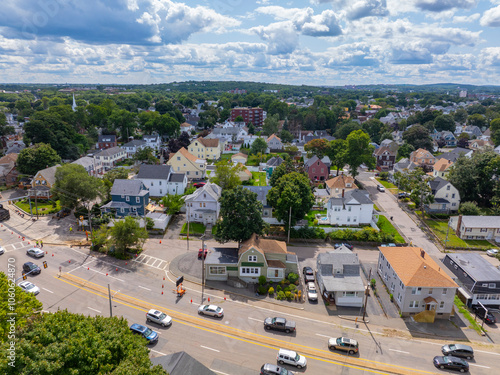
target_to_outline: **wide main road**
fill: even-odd
[[[224,308],[225,315],[222,320],[197,316],[197,308],[201,301],[201,291],[194,285],[181,299],[175,296],[173,283],[167,271],[132,261],[126,263],[112,259],[91,257],[86,250],[56,247],[47,249],[48,254],[37,263],[46,260],[49,267],[39,275],[28,278],[42,289],[38,296],[47,312],[65,308],[74,313],[109,316],[110,308],[107,293],[108,284],[113,298],[112,303],[113,315],[125,317],[130,324],[134,322],[145,324],[145,312],[151,308],[163,310],[174,318],[173,326],[165,329],[150,325],[160,333],[160,341],[150,350],[153,356],[184,350],[214,370],[224,374],[255,374],[264,362],[275,363],[277,350],[281,348],[291,348],[308,357],[308,365],[305,371],[312,374],[329,373],[338,374],[387,373],[423,374],[436,372],[431,362],[434,355],[439,355],[442,342],[413,340],[403,332],[389,332],[373,327],[360,325],[357,329],[352,321],[341,325],[335,324],[323,316],[275,305],[244,300],[225,300],[221,294],[213,291],[205,292],[204,297]],[[470,363],[474,374],[490,374],[500,361],[500,352],[498,346],[483,346],[475,343],[476,359]],[[327,350],[328,337],[348,336],[360,342],[360,355],[348,356]],[[293,335],[268,332],[263,329],[263,319],[268,316],[282,316],[297,322],[297,332]],[[6,271],[7,257],[14,257],[18,266],[30,259],[25,255],[25,249],[10,249],[1,259],[1,270]]]

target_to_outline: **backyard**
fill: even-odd
[[[316,218],[316,214],[320,214],[322,216],[326,216],[327,212],[327,210],[325,209],[323,210],[314,210],[310,211],[306,214],[305,218],[307,221],[309,226],[314,226],[314,222]],[[324,225],[329,227],[331,226],[329,225]]]
[[[383,232],[393,235],[395,243],[405,243],[404,239],[399,233],[393,225],[385,216],[381,215],[380,214],[377,224],[377,225],[382,233]]]
[[[430,219],[425,219],[425,223],[431,228],[434,233],[441,241],[446,247],[455,248],[453,247],[473,248],[484,249],[484,250],[494,247],[488,241],[484,240],[463,240],[458,237],[450,227],[448,232],[448,220],[441,221]],[[445,245],[447,231],[448,233],[448,240]]]
[[[251,172],[252,174],[253,186],[267,186],[266,179],[266,172]]]
[[[189,223],[189,235],[202,235],[205,233],[205,229],[206,229],[204,225],[200,223]],[[186,235],[187,231],[188,223],[184,223],[180,233],[182,235]]]
[[[382,185],[386,188],[389,189],[397,189],[397,186],[387,181],[383,180],[379,177],[376,177],[376,180]]]

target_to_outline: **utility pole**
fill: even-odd
[[[366,313],[367,307],[367,300],[369,293],[369,287],[371,279],[371,272],[372,270],[371,267],[369,271],[368,284],[365,289],[365,299],[363,313],[363,323],[365,320]]]
[[[189,251],[189,202],[187,205],[187,251]]]
[[[204,295],[205,279],[205,247],[204,243],[205,235],[204,235],[201,237],[202,241],[202,295],[201,300],[203,304],[204,299]]]
[[[449,222],[451,218],[450,218],[447,223],[447,230],[445,242],[445,248],[446,248],[448,240],[449,230],[450,226]]]
[[[36,218],[38,221],[38,216],[37,201],[38,192],[35,187],[35,204]]]
[[[110,310],[110,317],[114,316],[112,314],[112,302],[110,290],[110,286],[108,283],[108,294],[109,298]]]
[[[289,223],[288,238],[288,242],[287,240],[288,244],[290,242],[290,238],[291,224],[291,219],[292,207],[290,207],[289,218]]]

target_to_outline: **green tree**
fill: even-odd
[[[279,136],[282,142],[284,143],[288,143],[292,142],[294,138],[292,134],[287,130],[284,129],[280,131]]]
[[[373,169],[375,165],[375,159],[373,155],[374,147],[370,143],[370,136],[361,130],[356,130],[347,136],[347,156],[346,160],[349,165],[350,174],[355,178],[358,174],[358,168],[364,163],[369,169]]]
[[[17,162],[17,167],[20,173],[31,175],[35,175],[38,171],[55,165],[61,162],[61,158],[49,144],[39,143],[31,147],[23,149],[20,153]]]
[[[330,142],[329,147],[327,154],[331,161],[332,165],[337,167],[337,176],[339,175],[339,171],[344,168],[347,163],[348,150],[347,141],[343,139],[338,139]]]
[[[285,229],[295,225],[299,219],[301,221],[314,205],[315,200],[310,183],[309,178],[300,173],[292,172],[283,176],[277,181],[276,185],[272,187],[267,196],[267,201],[274,209],[275,217],[279,220],[284,222]]]
[[[8,343],[8,342],[12,341],[8,339],[10,324],[8,320],[10,318],[15,317],[15,325],[16,329],[22,329],[27,325],[31,317],[33,316],[42,309],[42,303],[38,301],[34,294],[25,292],[8,278],[6,274],[0,271],[0,342]],[[6,347],[1,349],[3,354],[0,363],[0,369],[4,366],[5,360]],[[9,298],[14,296],[15,304],[9,306]],[[12,269],[12,264],[8,262],[11,266],[7,268]],[[7,373],[0,370],[0,372]]]
[[[393,175],[395,180],[400,189],[407,191],[411,191],[410,198],[421,210],[424,216],[424,206],[433,202],[434,198],[429,183],[433,178],[429,177],[420,167],[410,172],[405,173],[397,172]]]
[[[454,120],[459,123],[463,124],[466,122],[468,115],[467,111],[465,109],[461,108],[459,109],[453,113]]]
[[[60,201],[62,206],[73,208],[77,207],[80,202],[89,202],[93,201],[98,197],[102,198],[104,195],[104,185],[101,179],[89,175],[83,166],[71,163],[57,168],[55,175],[55,183],[52,189],[52,191]]]
[[[397,157],[398,160],[402,158],[409,158],[411,153],[411,152],[415,151],[415,149],[412,145],[408,143],[405,143],[398,148]]]
[[[158,164],[159,160],[154,156],[154,150],[150,147],[145,147],[141,149],[140,149],[135,153],[134,158],[136,160],[143,163],[150,164]]]
[[[241,242],[250,238],[253,233],[262,234],[265,227],[265,223],[262,218],[262,205],[257,199],[257,194],[238,185],[235,189],[223,191],[220,200],[220,218],[214,229],[214,238],[219,242],[224,243],[230,241],[237,241],[239,246]]]
[[[381,140],[383,140],[381,137],[382,133],[386,132],[388,129],[388,127],[378,119],[374,118],[376,119],[371,119],[367,121],[362,124],[362,130],[366,132],[369,135],[372,142],[379,144]],[[380,110],[377,114],[381,112]]]
[[[7,126],[7,123],[5,114],[2,112],[0,112],[0,136],[3,136],[16,133],[14,127],[11,126]]]
[[[239,172],[243,170],[244,167],[240,165],[232,165],[229,160],[221,160],[215,164],[215,175],[210,180],[210,182],[214,183],[221,187],[222,190],[233,189],[242,183],[238,175]]]
[[[269,116],[264,120],[263,129],[263,133],[268,136],[272,135],[277,133],[279,128],[279,116],[280,115],[276,114],[275,115]]]
[[[252,122],[249,122],[248,127],[248,134],[253,135],[255,134],[255,127]],[[239,117],[241,117],[240,115]]]
[[[99,228],[92,231],[91,235],[92,249],[96,251],[98,251],[108,243],[109,239],[109,230],[107,224],[102,224]]]
[[[290,159],[285,159],[279,166],[275,168],[269,180],[270,186],[276,186],[278,182],[283,176],[293,172],[296,172],[301,174],[308,178],[308,175],[306,171],[303,163],[294,161]]]
[[[237,122],[244,122],[244,118],[240,115],[238,115],[235,119],[234,121]]]
[[[19,340],[16,344],[16,358],[14,367],[9,366],[7,361],[0,361],[0,372],[6,375],[15,374],[25,375],[32,374],[45,374],[49,375],[64,374],[115,374],[128,375],[137,374],[154,375],[167,374],[161,366],[151,366],[145,339],[132,333],[129,328],[127,320],[122,317],[107,318],[100,316],[91,317],[80,314],[73,314],[65,310],[36,317],[29,326],[18,329]],[[6,349],[8,343],[3,343],[2,352]]]
[[[308,152],[308,156],[310,157],[314,155],[321,159],[328,153],[329,147],[329,142],[324,139],[313,139],[305,144],[304,146],[304,150]]]
[[[495,118],[497,119],[493,119],[490,124],[491,138],[495,145],[496,146],[500,145],[500,118]]]
[[[441,115],[437,117],[436,117],[434,121],[434,125],[437,131],[449,131],[454,132],[456,127],[454,118],[450,115]]]
[[[406,130],[403,134],[403,138],[407,143],[411,145],[416,149],[422,148],[432,152],[433,149],[432,144],[432,140],[430,136],[429,130],[423,126],[419,125],[413,125],[410,129]]]
[[[354,131],[356,130],[360,130],[361,129],[361,125],[356,122],[352,121],[349,122],[339,127],[338,128],[335,133],[335,136],[340,139],[347,139],[348,135]]]
[[[252,144],[250,149],[250,153],[255,155],[259,153],[265,153],[265,152],[267,149],[267,145],[266,141],[262,138],[258,137],[260,138],[255,139]]]
[[[486,126],[486,119],[484,115],[477,113],[476,114],[470,115],[467,119],[467,124],[473,126],[477,126],[480,128]]]
[[[481,215],[481,211],[476,202],[472,202],[468,201],[460,204],[459,211],[460,215],[470,215],[474,216]]]
[[[121,136],[125,141],[128,137],[132,137],[135,135],[135,131],[137,124],[137,120],[135,114],[123,109],[117,109],[112,112],[108,119],[109,124],[113,126],[113,128],[120,131]]]
[[[141,228],[138,221],[130,216],[126,216],[123,220],[115,221],[114,226],[110,230],[110,243],[114,245],[117,252],[124,254],[127,250],[131,250],[134,252],[139,252],[142,248],[148,236],[147,230],[145,228]]]
[[[163,197],[162,196],[161,203],[164,207],[169,215],[171,215],[175,214],[180,211],[180,210],[184,204],[184,202],[185,196],[179,195],[173,194],[175,195],[167,194],[167,195]]]

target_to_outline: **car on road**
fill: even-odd
[[[285,349],[279,349],[278,355],[277,356],[277,360],[280,365],[286,364],[295,366],[299,369],[300,369],[307,366],[307,361],[305,357],[301,355],[294,351]]]
[[[153,322],[161,325],[164,327],[170,326],[172,323],[172,318],[166,314],[160,311],[154,309],[150,309],[146,315],[146,321],[149,322]]]
[[[441,350],[444,356],[451,356],[465,358],[469,360],[474,358],[474,353],[473,348],[467,345],[461,344],[449,344],[442,346]]]
[[[314,282],[315,278],[313,269],[310,267],[303,267],[303,271],[304,279],[306,283],[310,282]]]
[[[495,257],[499,252],[499,250],[497,249],[490,249],[486,251],[486,253],[488,256]]]
[[[353,250],[354,248],[354,246],[348,243],[344,242],[345,243],[336,243],[334,244],[334,248],[337,249],[343,246],[347,247],[349,250]]]
[[[5,253],[5,249],[1,246],[0,247],[0,255]]]
[[[293,372],[288,370],[283,367],[278,366],[273,364],[265,363],[261,368],[260,374],[263,375],[293,375]]]
[[[198,314],[203,315],[207,315],[219,318],[222,318],[224,315],[223,309],[221,307],[214,305],[200,305],[198,309]]]
[[[39,274],[41,273],[41,269],[35,264],[32,262],[27,262],[23,264],[23,272],[27,274],[27,273],[34,274]]]
[[[33,247],[27,250],[26,254],[35,258],[39,258],[44,257],[45,253],[41,249]]]
[[[400,199],[409,198],[411,194],[406,192],[401,192],[398,194],[398,198]]]
[[[434,356],[433,363],[436,368],[457,370],[461,372],[465,372],[469,371],[469,364],[464,360],[460,358],[451,356]]]
[[[296,329],[296,323],[293,321],[289,321],[284,318],[280,317],[275,317],[273,318],[269,317],[264,320],[264,328],[267,330],[276,330],[283,331],[286,333],[294,332]]]
[[[377,190],[381,192],[385,192],[385,187],[381,185],[377,185]]]
[[[143,336],[148,342],[148,344],[152,344],[157,342],[159,337],[158,333],[147,327],[139,324],[134,324],[130,325],[130,330],[135,334],[139,334]]]
[[[22,288],[25,292],[32,293],[35,295],[39,294],[40,290],[36,285],[28,281],[23,281],[19,283],[18,286]]]
[[[314,283],[315,282],[311,282],[307,283],[307,296],[310,301],[317,301],[318,299],[318,295],[316,287]]]
[[[207,253],[208,253],[208,249],[202,249],[200,248],[198,252],[198,259],[206,259]]]
[[[484,320],[484,322],[488,324],[492,324],[496,323],[496,319],[494,315],[488,311],[486,314],[486,310],[480,305],[478,304],[476,305],[472,305],[472,309],[477,315],[479,317]]]
[[[344,337],[340,337],[338,338],[330,338],[328,341],[328,348],[331,350],[335,349],[347,352],[352,355],[353,354],[357,353],[359,350],[359,345],[357,341],[356,340]]]
[[[207,184],[204,182],[197,182],[199,183],[195,183],[193,186],[198,189],[199,188],[204,186],[205,185]]]

